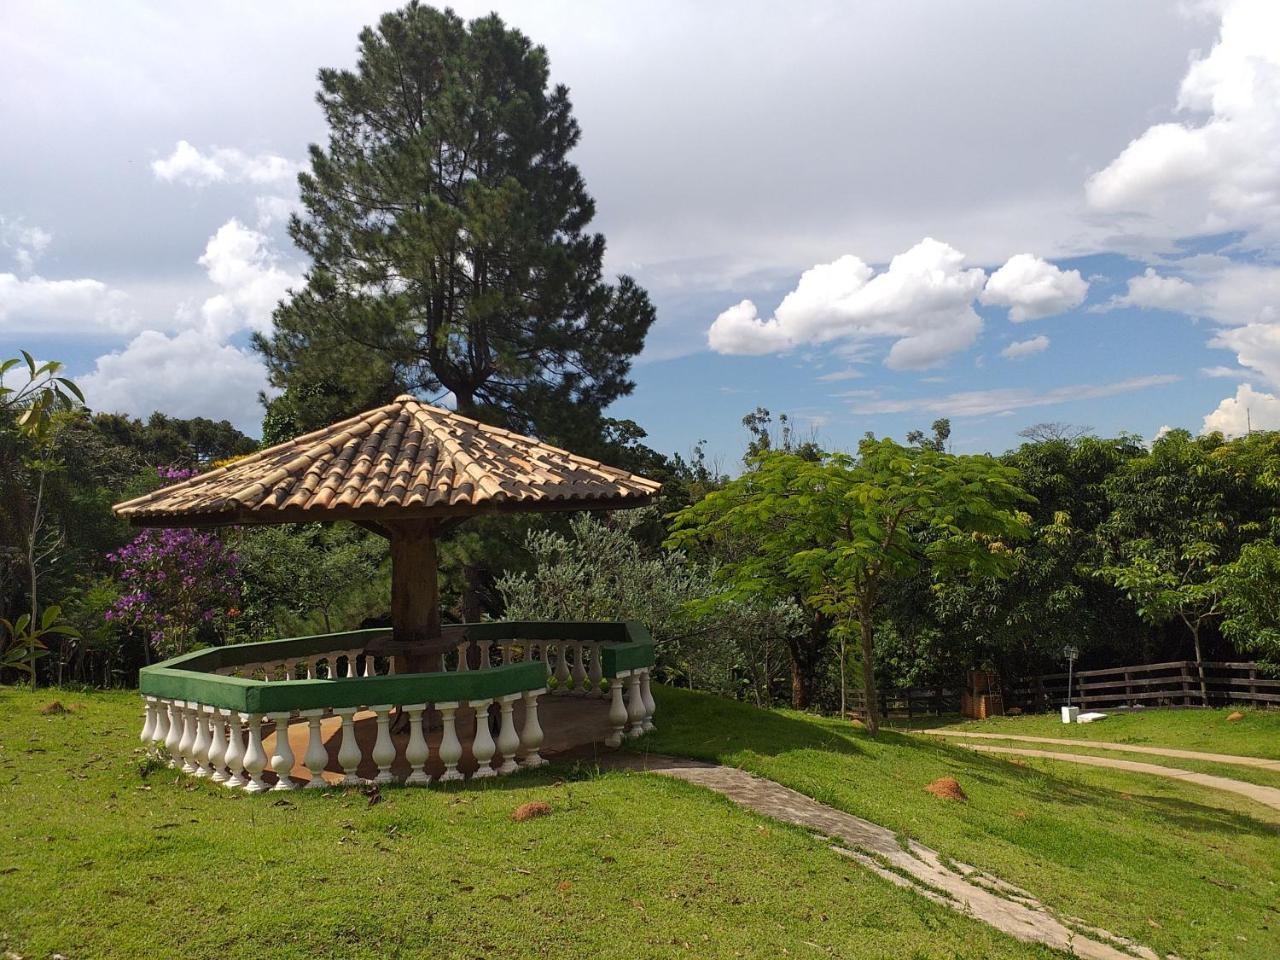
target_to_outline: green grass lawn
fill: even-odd
[[[1233,708],[1219,709],[1155,709],[1109,713],[1107,719],[1087,724],[1063,724],[1057,714],[1049,714],[991,718],[987,720],[945,723],[949,728],[991,733],[1003,733],[1157,746],[1280,759],[1280,711],[1241,707],[1242,719],[1229,723],[1226,718],[1234,712]],[[920,725],[938,726],[936,719]]]
[[[1107,750],[1106,743],[1172,747],[1183,749],[1280,759],[1280,710],[1243,709],[1244,719],[1228,722],[1232,708],[1217,710],[1178,710],[1154,709],[1132,714],[1112,714],[1106,720],[1088,724],[1062,724],[1058,716],[1039,715],[991,718],[983,721],[964,721],[959,718],[933,718],[898,724],[899,729],[945,728],[994,735],[1049,737],[1077,741],[1071,745],[1053,745],[986,739],[967,741],[975,744],[1103,756],[1228,777],[1280,789],[1280,772],[1218,763],[1196,759],[1174,758]]]
[[[846,722],[784,711],[762,712],[748,706],[674,690],[663,690],[659,699],[658,731],[645,741],[645,748],[717,760],[760,773],[827,803],[886,826],[1026,888],[1056,909],[1185,958],[1274,958],[1280,954],[1280,813],[1238,797],[1159,778],[1042,761],[1020,763],[975,753],[943,740],[885,730],[876,741]],[[948,803],[923,792],[924,785],[943,775],[955,776],[969,795],[968,803]],[[1213,738],[1192,736],[1193,720],[1180,712],[1170,723],[1183,731],[1183,745],[1209,749]],[[1253,732],[1252,749],[1259,750],[1266,733]],[[1108,722],[1079,729],[1100,733]]]
[[[358,792],[297,792],[253,797],[158,770],[141,776],[137,694],[0,690],[0,948],[25,958],[162,958],[615,957],[664,957],[1017,958],[1057,955],[1023,944],[869,874],[806,833],[748,814],[713,794],[665,777],[559,768],[453,790],[388,789],[374,807]],[[727,723],[748,715],[768,739],[772,717],[716,701],[659,694],[669,721],[681,710],[712,717],[723,706]],[[531,799],[548,801],[554,813],[519,825],[510,820],[512,808]],[[72,711],[44,716],[38,707],[56,698]]]

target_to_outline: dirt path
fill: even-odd
[[[1080,754],[964,743],[965,748],[984,753],[1048,759],[1164,777],[1191,783],[1217,790],[1235,793],[1280,811],[1280,789],[1255,784],[1228,778],[1171,767],[1116,758]]]
[[[923,730],[921,734],[972,739],[989,739],[1063,746],[1087,747],[1112,751],[1161,756],[1176,759],[1195,760],[1270,770],[1280,772],[1280,760],[1173,748],[1146,746],[1082,739],[1058,738],[940,729]]]
[[[708,788],[751,810],[780,821],[806,828],[838,841],[833,848],[887,880],[975,918],[1022,941],[1044,944],[1090,960],[1160,960],[1153,950],[1071,918],[1057,916],[1027,892],[969,866],[944,859],[935,851],[913,841],[904,846],[891,830],[827,806],[782,785],[735,768],[659,755],[616,754],[600,758],[607,767],[663,774]]]

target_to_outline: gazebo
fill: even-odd
[[[140,688],[146,710],[141,740],[158,756],[186,773],[250,791],[399,780],[414,785],[504,774],[541,764],[544,741],[563,749],[600,736],[613,747],[653,728],[650,683],[654,644],[637,623],[493,622],[442,625],[438,599],[436,542],[442,532],[470,516],[499,513],[636,507],[650,502],[661,486],[655,482],[403,395],[383,406],[114,507],[115,513],[135,526],[188,527],[346,520],[388,538],[392,563],[391,628],[225,646],[196,651],[141,669]],[[549,694],[573,709],[556,709],[539,721],[539,698]]]

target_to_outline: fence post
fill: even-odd
[[[1181,683],[1183,695],[1183,705],[1187,706],[1191,705],[1190,689],[1191,680],[1188,662],[1184,661],[1181,667]]]
[[[1124,672],[1125,688],[1125,694],[1127,705],[1132,705],[1132,696],[1131,673],[1127,668]]]

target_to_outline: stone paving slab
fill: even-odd
[[[912,841],[904,847],[892,830],[820,803],[796,791],[737,768],[653,754],[616,754],[600,757],[604,766],[666,775],[713,790],[740,805],[770,818],[809,829],[839,842],[834,849],[891,882],[986,923],[1024,942],[1040,943],[1088,960],[1159,960],[1153,950],[1070,917],[1059,917],[1027,892],[965,864],[945,862],[938,852]]]
[[[1280,760],[1173,748],[1140,745],[1072,738],[1057,738],[997,733],[940,729],[919,731],[924,735],[953,737],[971,739],[989,739],[1052,745],[1086,747],[1119,752],[1125,752],[1210,762],[1270,770],[1280,772]]]

